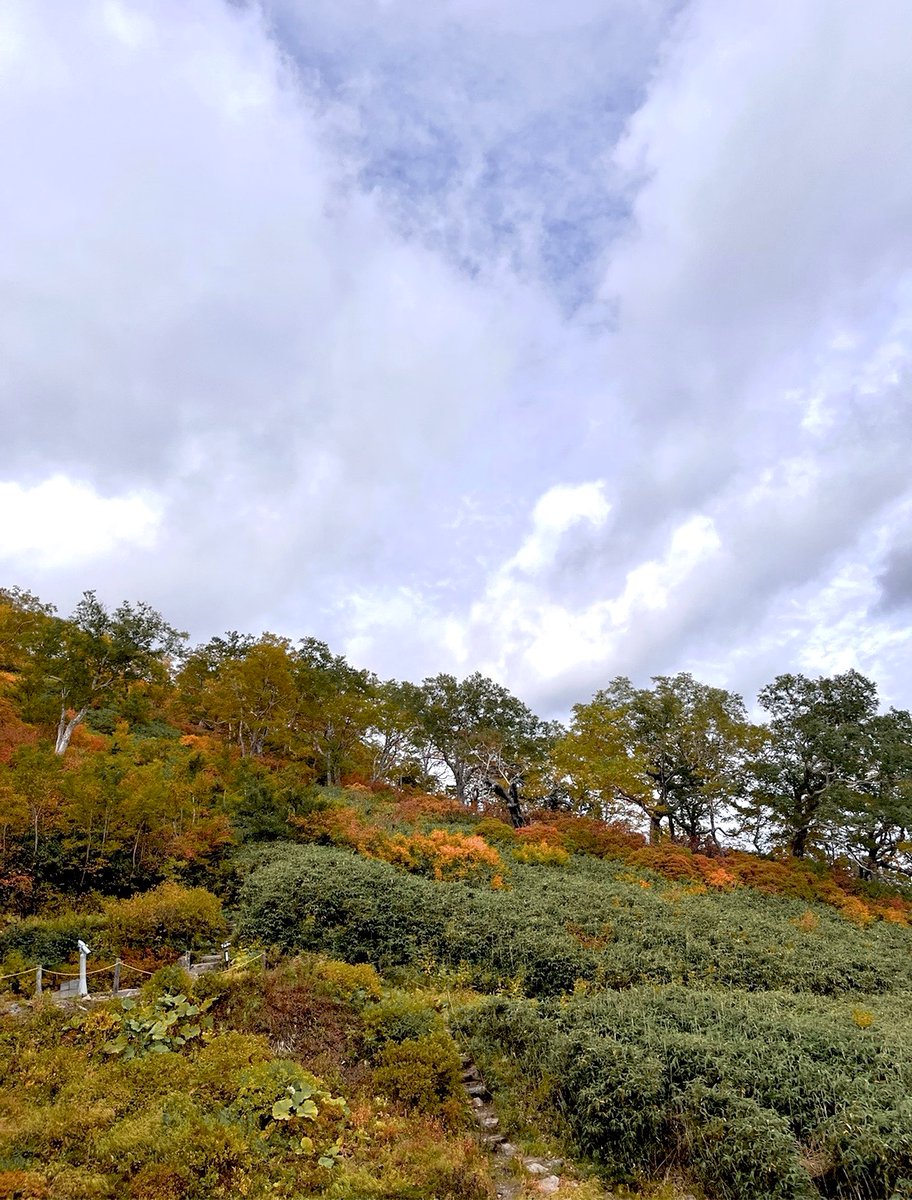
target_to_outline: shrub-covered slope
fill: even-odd
[[[340,849],[315,845],[277,847],[265,853],[241,892],[240,926],[245,935],[288,949],[319,948],[350,959],[390,966],[429,960],[466,969],[477,986],[494,988],[510,985],[534,996],[567,993],[583,984],[598,988],[625,988],[640,984],[688,983],[701,987],[720,985],[750,990],[784,988],[823,994],[912,989],[912,930],[886,921],[859,928],[827,906],[765,895],[748,888],[721,892],[694,891],[646,871],[635,872],[623,862],[576,857],[564,865],[512,864],[509,888],[495,890],[459,883],[443,884]]]

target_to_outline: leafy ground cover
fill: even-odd
[[[161,992],[174,978],[155,979],[139,1002],[110,1003],[77,1015],[48,1004],[0,1021],[0,1196],[204,1200],[214,1197],[438,1197],[442,1200],[488,1200],[492,1193],[486,1158],[470,1133],[456,1047],[433,1006],[383,989],[372,968],[310,959],[292,961],[267,974],[231,973],[185,981],[186,993]]]
[[[908,993],[872,999],[833,999],[779,992],[753,993],[671,987],[610,992],[543,1003],[497,998],[461,1012],[458,1024],[489,1077],[519,1096],[512,1101],[522,1111],[523,1095],[535,1095],[537,1104],[614,1178],[635,1178],[676,1162],[686,1167],[712,1194],[727,1197],[906,1197],[912,1195],[912,1025]]]
[[[475,986],[490,989],[511,987],[532,996],[561,994],[582,987],[623,988],[650,983],[716,984],[751,990],[785,988],[815,993],[884,992],[912,987],[912,934],[906,926],[882,921],[863,929],[828,906],[785,897],[770,897],[749,888],[713,892],[668,880],[645,868],[634,870],[622,861],[575,857],[567,863],[512,863],[508,887],[495,890],[458,883],[442,884],[352,852],[318,845],[286,846],[266,850],[240,892],[240,925],[244,935],[287,950],[318,949],[355,961],[370,961],[385,968],[429,961],[462,971]]]

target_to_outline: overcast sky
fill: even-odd
[[[315,636],[386,677],[480,670],[506,684],[544,715],[559,715],[622,672],[639,682],[681,669],[752,696],[778,672],[859,669],[877,679],[885,702],[912,706],[912,139],[912,3],[898,0],[365,0],[3,0],[0,20],[0,583],[25,585],[67,613],[88,587],[108,602],[145,599],[198,640],[227,629]]]

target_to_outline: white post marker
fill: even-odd
[[[88,993],[86,973],[86,963],[87,957],[91,952],[89,947],[80,938],[77,942],[80,957],[79,960],[79,975],[77,995],[81,997],[87,997]]]

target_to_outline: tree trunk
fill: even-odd
[[[657,845],[661,840],[662,835],[661,824],[661,817],[650,813],[649,818],[650,823],[649,840],[650,845]]]
[[[70,743],[73,733],[78,725],[83,721],[87,711],[87,706],[82,707],[73,717],[68,720],[66,707],[62,705],[58,727],[54,753],[59,756],[64,754]]]
[[[806,853],[810,830],[808,826],[803,826],[795,831],[791,839],[790,850],[793,856],[800,859],[804,857]]]

